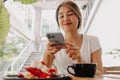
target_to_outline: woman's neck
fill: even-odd
[[[65,41],[72,42],[73,43],[79,40],[80,40],[81,37],[78,32],[66,32],[65,35]]]

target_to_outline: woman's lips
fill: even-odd
[[[66,23],[63,25],[71,25],[73,23]]]

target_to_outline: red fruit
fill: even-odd
[[[56,77],[56,70],[51,68],[47,71],[50,73],[50,77]]]
[[[42,78],[46,78],[50,77],[50,75],[46,73],[43,73],[39,76]]]
[[[40,77],[40,76],[42,73],[42,71],[36,68],[30,67],[25,67],[25,71],[26,70],[32,74],[38,77]]]
[[[55,69],[50,68],[48,71],[48,72],[53,73],[57,72],[56,71]]]
[[[39,69],[31,67],[25,67],[25,71],[26,70],[35,76],[37,76],[39,78],[46,78],[51,76],[51,74],[45,73],[43,72]]]
[[[20,73],[21,74],[18,74],[19,79],[20,78],[24,78],[24,75]]]

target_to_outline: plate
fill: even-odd
[[[14,75],[7,75],[2,79],[5,80],[70,80],[72,79],[68,76],[62,76],[50,78],[41,78],[33,79],[21,78],[17,77],[17,74],[16,76]]]

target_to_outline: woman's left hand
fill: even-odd
[[[81,62],[81,60],[80,49],[74,45],[67,42],[65,42],[66,48],[66,52],[72,60],[77,60],[75,61]]]

